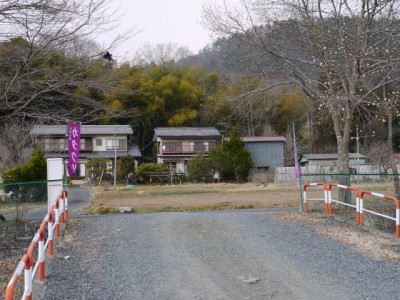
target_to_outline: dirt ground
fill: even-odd
[[[138,186],[131,190],[125,189],[118,189],[115,191],[111,188],[95,188],[93,192],[93,197],[92,204],[88,211],[92,211],[97,207],[101,205],[108,206],[115,208],[122,207],[130,207],[136,212],[140,213],[145,212],[170,211],[195,210],[222,209],[249,208],[286,207],[298,207],[300,204],[300,196],[298,187],[295,185],[281,185],[267,184],[269,185],[248,183],[249,184],[194,184],[155,186]]]
[[[91,213],[100,206],[106,206],[116,209],[123,207],[132,208],[134,212],[141,213],[147,212],[197,210],[282,207],[300,207],[300,194],[298,186],[292,185],[258,184],[251,183],[243,184],[193,184],[154,186],[135,186],[132,190],[120,187],[115,190],[111,187],[99,187],[93,188],[93,197],[92,204],[82,213]],[[353,220],[342,220],[336,216],[327,216],[322,212],[302,213],[292,212],[277,213],[277,217],[288,222],[295,222],[299,224],[306,224],[313,227],[320,233],[328,236],[352,247],[356,250],[377,260],[400,260],[400,243],[395,238],[393,234],[375,230],[372,228],[355,226]],[[0,260],[0,299],[3,295],[6,285],[17,265],[20,258],[11,258],[6,260]],[[319,190],[315,194],[321,194]]]

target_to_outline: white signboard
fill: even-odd
[[[62,158],[48,158],[47,161],[47,176],[48,184],[47,182],[48,196],[48,209],[56,203],[57,198],[61,193],[62,188],[63,190],[63,179],[64,169],[63,162]]]

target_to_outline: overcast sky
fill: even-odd
[[[210,34],[204,29],[200,23],[202,4],[212,0],[113,0],[114,9],[119,9],[118,14],[124,14],[124,16],[118,20],[118,31],[121,32],[133,27],[140,32],[122,46],[113,50],[116,56],[120,56],[125,52],[130,58],[135,50],[145,43],[156,44],[161,44],[174,43],[180,46],[188,47],[193,53],[197,53],[202,47],[211,42]],[[116,33],[111,33],[110,36]]]

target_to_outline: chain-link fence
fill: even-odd
[[[5,183],[0,183],[0,204],[26,203],[34,203],[43,202],[47,201],[47,191],[48,183],[53,182],[63,182],[61,181],[35,181],[33,182]]]
[[[356,188],[360,193],[364,190],[384,195],[392,196],[399,198],[398,192],[396,192],[400,183],[400,176],[386,173],[382,173],[377,174],[375,173],[353,174],[301,174],[299,178],[299,187],[302,190],[306,183],[312,183],[323,182],[327,184],[334,183]],[[355,221],[355,215],[356,195],[354,191],[334,187],[331,191],[331,198],[352,205],[349,206],[333,203],[333,210],[336,215],[341,215]],[[388,215],[394,218],[396,212],[394,203],[383,198],[366,195],[364,198],[364,208],[371,209],[376,212]],[[394,221],[383,218],[378,215],[365,214],[365,224],[371,223],[374,227],[384,229],[392,233],[395,227]],[[307,198],[316,199],[324,199],[324,190],[322,186],[313,186],[307,189]],[[307,201],[307,206],[312,210],[316,210],[323,211],[324,208],[323,201]],[[303,210],[303,194],[301,191],[300,195],[300,206]]]
[[[48,195],[48,186],[55,184],[62,186],[64,181],[60,180],[52,180],[50,181],[37,181],[29,182],[7,183],[0,183],[0,217],[4,220],[5,216],[8,216],[7,219],[18,221],[22,221],[29,209],[37,205],[47,205]]]

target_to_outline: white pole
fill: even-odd
[[[357,158],[358,164],[360,164],[359,157],[359,141],[358,128],[358,124],[356,124],[356,134],[357,150]]]
[[[117,142],[116,135],[116,131],[115,129],[114,140],[114,191],[116,188],[116,180],[117,164]]]

